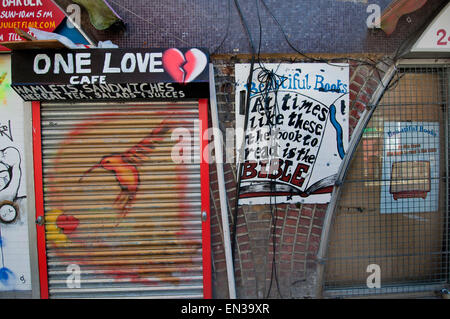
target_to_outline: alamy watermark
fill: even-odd
[[[372,29],[377,28],[381,28],[381,7],[377,4],[369,4],[366,9],[366,13],[370,13],[366,20],[366,24],[368,28]]]
[[[81,24],[81,9],[79,5],[75,4],[71,4],[67,6],[66,10],[67,16],[68,18],[66,22],[66,26],[69,28],[73,28],[76,26],[80,26]]]
[[[380,288],[381,288],[381,267],[377,264],[371,264],[367,266],[366,271],[366,272],[371,274],[367,277],[366,284],[369,289]]]
[[[79,265],[75,264],[71,264],[67,266],[66,271],[68,275],[66,279],[66,284],[67,288],[73,289],[77,289],[81,288],[81,269]]]

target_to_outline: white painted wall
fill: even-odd
[[[11,63],[10,54],[1,54],[0,59],[0,213],[5,210],[15,206],[18,214],[16,220],[10,224],[0,223],[0,293],[6,291],[27,291],[32,289],[31,282],[29,240],[27,195],[26,191],[27,185],[25,162],[26,155],[25,150],[25,138],[24,103],[11,87]]]

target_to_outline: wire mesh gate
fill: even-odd
[[[445,287],[449,277],[448,246],[448,120],[449,66],[443,67],[402,67],[384,95],[365,130],[349,169],[336,210],[334,223],[331,230],[325,274],[324,297],[349,297],[354,296],[416,293],[422,296],[425,291],[433,293]]]

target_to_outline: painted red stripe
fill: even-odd
[[[40,102],[32,102],[32,114],[33,136],[33,152],[34,174],[35,201],[36,211],[36,219],[40,217],[44,218],[43,188],[42,167],[42,155],[41,132]],[[37,237],[38,259],[39,270],[40,288],[40,295],[41,299],[49,299],[48,284],[47,261],[46,253],[45,232],[45,226],[37,225]]]
[[[208,128],[208,99],[199,99],[199,118],[201,127],[200,128],[201,162],[200,166],[201,182],[201,210],[207,214],[207,220],[202,222],[202,242],[203,264],[203,281],[204,299],[212,299],[212,278],[211,255],[211,244],[210,221],[210,212],[209,173],[208,144],[207,136],[204,134]]]

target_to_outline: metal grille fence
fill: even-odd
[[[433,294],[445,287],[449,276],[448,249],[448,123],[449,67],[411,67],[407,66],[398,71],[365,129],[349,169],[335,213],[334,223],[331,230],[326,266],[324,292],[324,297],[357,297],[375,295],[398,294],[403,295],[411,293],[422,296]]]

